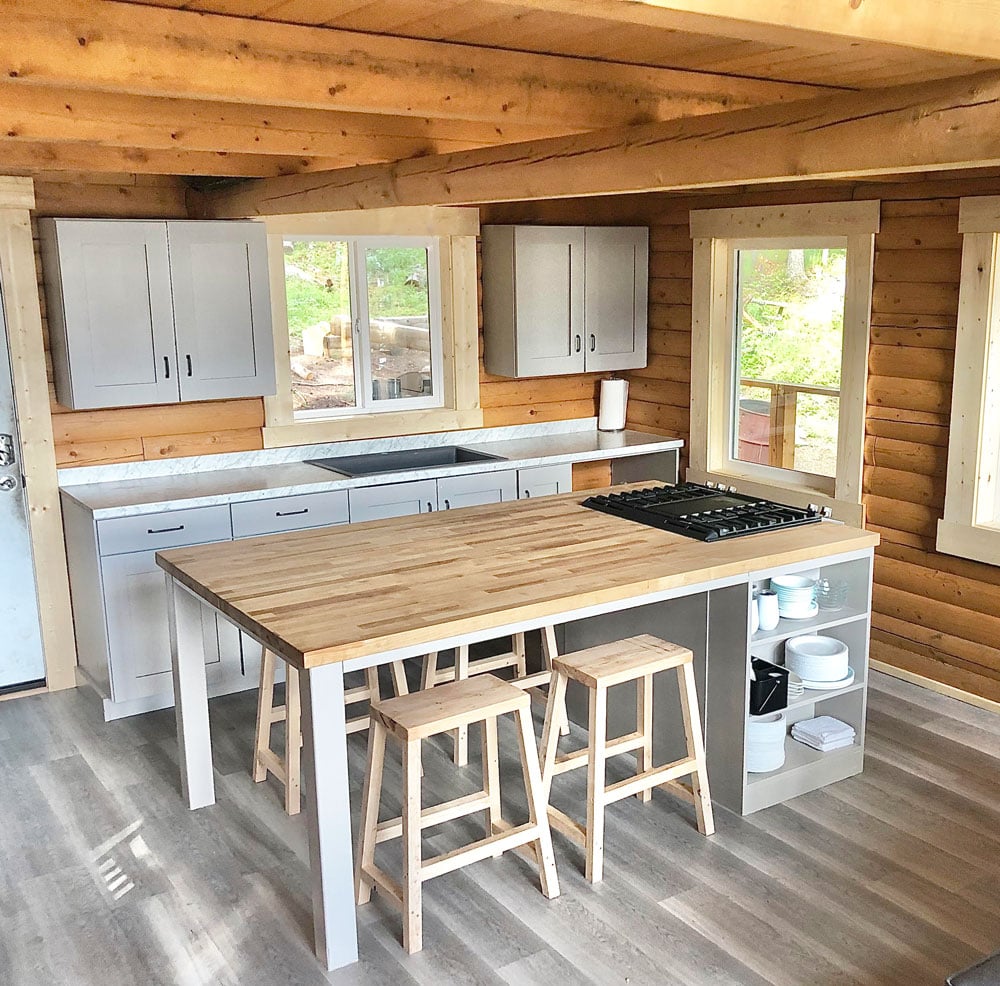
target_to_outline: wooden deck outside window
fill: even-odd
[[[864,521],[861,503],[866,378],[875,235],[879,226],[879,201],[693,211],[690,218],[694,249],[692,316],[693,327],[690,480],[732,483],[745,492],[801,504],[816,503],[831,507],[838,518],[858,525]],[[746,298],[741,297],[740,252],[801,251],[840,251],[845,263],[843,329],[839,381],[827,379],[789,381],[741,373],[740,354],[742,324]],[[796,422],[802,425],[801,399],[837,400],[836,439],[830,438],[822,466],[796,461]],[[763,391],[760,416],[768,415],[766,431],[757,441],[756,454],[747,438],[744,388]],[[777,304],[773,300],[759,299],[761,305]]]

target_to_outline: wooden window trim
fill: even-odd
[[[478,293],[477,238],[479,231],[479,210],[464,208],[411,207],[349,212],[267,217],[277,388],[276,396],[265,398],[265,421],[263,440],[264,448],[482,427],[483,417],[479,402]],[[345,414],[314,420],[294,420],[291,406],[285,282],[282,242],[286,236],[318,236],[373,237],[418,236],[437,239],[440,270],[442,347],[441,362],[444,402],[441,407]]]
[[[1000,455],[1000,416],[996,412],[1000,397],[1000,244],[1000,197],[962,198],[959,213],[959,232],[964,234],[952,397],[944,517],[938,522],[937,549],[941,552],[996,565],[1000,563],[1000,519],[997,466]]]
[[[692,392],[689,479],[731,483],[749,494],[832,507],[835,517],[860,525],[865,517],[861,503],[867,367],[875,235],[879,229],[880,201],[693,211],[689,217],[694,244],[692,314]],[[836,479],[825,485],[806,474],[732,460],[729,445],[730,382],[733,344],[732,304],[735,287],[734,251],[738,248],[765,248],[787,240],[808,244],[809,240],[837,241],[848,248],[841,395]]]

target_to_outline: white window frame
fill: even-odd
[[[859,526],[863,525],[862,488],[867,372],[875,235],[879,229],[880,201],[692,211],[689,218],[694,245],[692,311],[692,382],[689,480],[730,484],[749,494],[776,498],[795,504],[829,506],[837,518]],[[829,478],[763,464],[742,462],[734,457],[734,403],[736,396],[737,327],[735,315],[739,250],[818,247],[847,247],[847,263],[836,478]]]
[[[265,448],[483,427],[483,417],[479,402],[479,333],[477,239],[480,230],[478,209],[445,207],[403,207],[374,210],[266,217],[276,369],[276,395],[265,398],[264,444]],[[340,241],[367,246],[402,245],[428,246],[428,282],[432,323],[437,320],[439,332],[432,335],[433,396],[371,402],[369,407],[337,408],[295,413],[292,405],[290,364],[283,243],[289,238]],[[360,310],[352,311],[356,331],[360,319],[367,319],[367,289],[359,280],[363,273],[355,261],[351,271],[353,298],[360,300]],[[367,351],[356,361],[355,377],[357,393],[371,393],[371,376]]]
[[[441,279],[434,273],[440,271],[439,242],[435,237],[404,236],[382,237],[289,234],[283,240],[341,242],[347,243],[352,327],[355,343],[353,359],[353,372],[356,402],[354,406],[293,411],[294,422],[324,420],[344,416],[385,413],[444,406],[442,360]],[[404,397],[374,401],[372,397],[372,380],[369,303],[366,273],[366,251],[384,247],[424,248],[427,253],[430,358],[432,393],[425,397]],[[287,340],[287,316],[285,323]]]
[[[941,552],[1000,566],[1000,478],[997,474],[1000,463],[1000,257],[1000,197],[977,197],[960,199],[959,231],[963,236],[963,246],[952,397],[944,517],[938,523],[936,547]]]

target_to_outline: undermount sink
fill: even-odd
[[[306,464],[311,464],[348,477],[356,477],[384,473],[393,473],[438,468],[477,462],[502,460],[503,457],[456,446],[437,447],[390,451],[351,456],[306,460]]]

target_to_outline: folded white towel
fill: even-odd
[[[820,716],[813,719],[798,722],[793,725],[792,732],[796,737],[808,737],[820,743],[841,739],[845,737],[853,738],[855,734],[855,729],[848,724],[829,716]]]
[[[793,734],[793,739],[818,751],[823,752],[827,752],[853,745],[854,738],[850,736],[846,736],[840,739],[819,743],[809,738]]]

